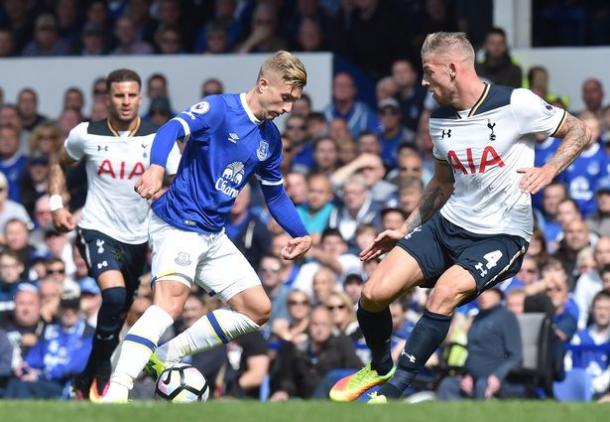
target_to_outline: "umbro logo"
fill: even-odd
[[[442,130],[441,136],[441,140],[442,139],[446,138],[444,137],[451,138],[451,134],[452,130],[450,129],[446,130]]]
[[[227,140],[233,143],[238,143],[236,142],[240,139],[239,136],[235,133],[229,133]]]
[[[102,147],[101,145],[97,145],[97,151],[102,151],[103,149],[106,153],[108,150],[108,146],[104,146]]]

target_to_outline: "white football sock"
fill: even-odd
[[[244,334],[258,330],[260,327],[248,317],[245,315],[231,310],[223,309],[218,309],[202,317],[189,328],[168,342],[158,347],[155,352],[161,361],[172,363],[178,362],[184,356],[209,349],[219,344],[228,342],[235,338]]]
[[[155,305],[151,305],[130,329],[121,344],[120,354],[114,371],[110,380],[110,384],[107,395],[112,396],[116,395],[120,396],[124,394],[125,390],[130,390],[133,386],[133,381],[140,373],[148,361],[155,349],[158,341],[167,328],[173,324],[173,319],[166,311]]]

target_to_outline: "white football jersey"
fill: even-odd
[[[150,163],[150,152],[156,129],[152,124],[142,121],[134,133],[128,132],[117,133],[108,125],[107,120],[95,122],[83,122],[73,128],[64,144],[67,154],[75,160],[86,159],[85,163],[88,183],[88,189],[86,201],[79,227],[99,231],[119,241],[130,244],[140,244],[148,241],[148,228],[150,203],[135,192],[134,186]],[[175,144],[166,163],[167,174],[175,174],[181,158],[179,148]]]
[[[455,180],[454,191],[440,212],[446,219],[472,233],[489,235],[502,233],[519,236],[529,241],[533,230],[533,219],[530,195],[522,192],[518,187],[522,174],[516,173],[519,168],[534,167],[534,133],[543,133],[550,137],[559,129],[566,116],[565,111],[550,105],[529,90],[486,84],[483,94],[472,109],[461,112],[447,106],[432,113],[430,120],[430,131],[433,143],[433,154],[436,159],[447,161],[452,167]]]

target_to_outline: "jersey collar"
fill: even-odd
[[[471,117],[475,115],[480,107],[485,101],[488,97],[490,89],[490,84],[486,82],[483,82],[485,86],[482,93],[478,99],[473,106],[473,107],[468,110],[455,110],[456,118],[461,119]]]
[[[246,93],[242,93],[239,95],[242,106],[246,112],[249,118],[253,123],[258,125],[262,124],[262,121],[256,118],[256,117],[252,112],[246,101]]]
[[[127,137],[132,137],[136,134],[140,127],[141,122],[141,118],[137,115],[136,120],[137,120],[135,128],[127,134]],[[114,128],[112,126],[108,118],[106,121],[108,128],[113,135],[120,138],[121,136],[118,131]]]

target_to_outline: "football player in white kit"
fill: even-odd
[[[107,95],[108,118],[101,121],[80,123],[70,133],[61,152],[60,162],[52,166],[49,182],[54,226],[61,231],[72,231],[75,227],[70,211],[62,205],[62,195],[65,191],[65,178],[62,167],[85,158],[88,184],[87,198],[82,217],[78,224],[78,246],[89,267],[90,275],[96,279],[102,291],[102,304],[99,312],[93,346],[86,368],[74,381],[74,388],[77,398],[94,400],[101,397],[110,375],[110,357],[119,340],[118,335],[139,284],[139,278],[143,272],[147,251],[149,212],[149,203],[134,191],[134,185],[150,164],[150,150],[156,130],[155,126],[140,119],[138,113],[141,102],[141,80],[136,72],[126,69],[118,69],[109,74],[107,80]],[[166,166],[168,174],[175,174],[180,160],[180,153],[176,146],[171,153]]]
[[[389,252],[364,286],[357,313],[360,326],[372,354],[372,362],[356,373],[338,381],[330,391],[330,398],[337,401],[353,400],[373,386],[383,384],[379,391],[369,394],[369,402],[384,403],[389,399],[398,398],[446,336],[454,310],[518,271],[533,230],[531,195],[546,186],[577,157],[590,141],[590,135],[582,121],[548,104],[528,90],[485,84],[475,73],[473,48],[464,33],[439,33],[428,34],[422,47],[423,81],[441,107],[430,116],[430,133],[434,144],[435,174],[426,187],[419,205],[400,230],[382,232],[360,255],[366,261]],[[390,337],[393,325],[388,305],[414,286],[432,287],[424,314],[415,327],[395,367],[390,355]],[[552,158],[543,167],[534,167],[534,136],[537,132],[564,139]],[[500,371],[487,379],[487,394],[491,396],[499,391],[504,374]]]

